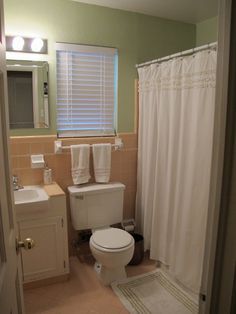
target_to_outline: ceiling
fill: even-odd
[[[218,0],[72,0],[85,3],[98,5],[113,8],[134,12],[143,13],[149,15],[175,20],[191,23],[197,23],[217,15],[218,5]]]

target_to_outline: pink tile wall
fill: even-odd
[[[62,154],[54,154],[54,141],[56,140],[56,136],[29,136],[25,137],[11,137],[10,142],[12,173],[18,175],[22,185],[38,184],[42,184],[43,180],[43,169],[31,169],[30,164],[30,155],[39,153],[44,154],[45,161],[52,170],[53,174],[53,180],[57,182],[67,194],[67,186],[73,185],[71,177],[71,158],[69,150],[64,150]],[[112,151],[111,181],[118,181],[123,183],[126,187],[124,199],[124,218],[134,218],[136,187],[137,161],[137,134],[133,133],[118,134],[122,139],[124,143],[124,148],[119,151]],[[70,139],[63,139],[63,145],[90,143],[88,144],[109,142],[114,144],[114,138],[82,138]],[[68,205],[69,239],[70,243],[74,235],[74,233],[70,223],[70,213]],[[91,173],[92,177],[91,182],[94,182],[92,162],[92,156],[91,159]]]

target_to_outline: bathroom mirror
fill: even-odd
[[[8,90],[9,113],[10,129],[29,128],[49,128],[49,113],[48,90],[48,69],[49,71],[48,63],[44,61],[34,61],[12,60],[7,60],[7,68]]]

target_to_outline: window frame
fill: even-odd
[[[118,105],[118,49],[113,47],[109,47],[93,45],[80,44],[58,43],[58,41],[55,45],[56,57],[55,55],[56,63],[56,111],[57,133],[57,137],[61,138],[74,137],[115,137],[117,133],[117,127]],[[62,131],[58,130],[58,121],[57,123],[58,115],[58,87],[57,82],[58,78],[57,71],[58,62],[57,57],[57,52],[60,51],[70,52],[91,53],[96,52],[100,53],[104,52],[104,54],[111,54],[111,56],[114,56],[114,78],[113,82],[114,86],[114,92],[113,115],[113,132],[109,132],[107,133],[100,130],[95,131],[93,130],[85,130],[87,131],[79,130],[70,130],[70,129]]]

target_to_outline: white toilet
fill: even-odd
[[[100,265],[99,277],[103,284],[107,285],[116,280],[126,278],[125,266],[127,265],[132,258],[134,250],[134,238],[127,232],[117,228],[111,228],[110,225],[120,223],[123,218],[123,199],[125,186],[120,183],[109,183],[107,184],[89,184],[81,186],[74,186],[68,187],[70,195],[70,203],[72,222],[74,229],[77,230],[92,229],[93,233],[90,239],[90,246],[93,256]]]

